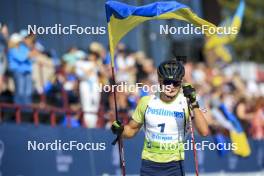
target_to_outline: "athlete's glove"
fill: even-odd
[[[194,87],[190,84],[189,83],[185,83],[183,86],[183,93],[186,98],[190,100],[189,101],[191,105],[192,109],[195,108],[199,108],[199,105],[196,99],[196,91]]]
[[[112,132],[118,136],[120,136],[124,130],[124,126],[120,123],[122,122],[116,121],[115,120],[112,124],[111,128]]]

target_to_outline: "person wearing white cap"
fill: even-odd
[[[8,61],[8,68],[12,75],[14,80],[15,86],[14,103],[19,104],[29,104],[33,101],[31,99],[32,93],[32,60],[37,53],[35,49],[33,49],[33,48],[35,41],[35,36],[30,34],[24,38],[20,34],[16,33],[15,33],[11,35],[9,43],[9,47],[7,55]]]

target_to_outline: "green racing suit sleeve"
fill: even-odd
[[[139,100],[139,101],[135,111],[133,115],[132,114],[132,119],[138,123],[143,124],[144,122],[144,115],[148,105],[149,101],[151,97],[149,96],[145,96],[143,97]]]

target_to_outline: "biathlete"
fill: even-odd
[[[111,128],[114,134],[119,135],[125,138],[131,138],[135,136],[142,126],[144,127],[145,135],[144,147],[142,153],[142,161],[140,173],[141,176],[181,176],[185,175],[184,168],[184,151],[183,146],[185,139],[186,126],[188,122],[189,114],[187,101],[190,103],[190,107],[193,112],[194,119],[193,120],[196,128],[200,135],[207,136],[209,131],[208,125],[196,99],[196,90],[189,84],[183,84],[183,78],[185,74],[185,69],[182,62],[173,59],[164,62],[160,64],[157,71],[160,86],[167,86],[167,88],[155,95],[147,96],[141,98],[131,119],[127,125],[123,125],[118,121],[114,121]]]

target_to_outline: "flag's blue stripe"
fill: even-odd
[[[175,1],[171,1],[157,2],[142,6],[133,6],[125,4],[120,2],[114,1],[108,1],[105,6],[106,10],[107,22],[111,21],[110,20],[110,18],[113,14],[116,18],[123,19],[133,15],[134,16],[152,17],[159,16],[164,13],[176,11],[182,8],[189,8],[189,7],[183,4],[179,3]]]
[[[223,113],[227,119],[228,120],[230,121],[235,128],[236,130],[236,132],[241,133],[243,132],[243,129],[238,119],[234,114],[230,112],[224,103],[222,103],[219,108],[220,108],[220,109]]]
[[[243,13],[244,15],[245,4],[244,0],[241,0],[241,1],[237,10],[235,16],[238,16],[242,21]]]

